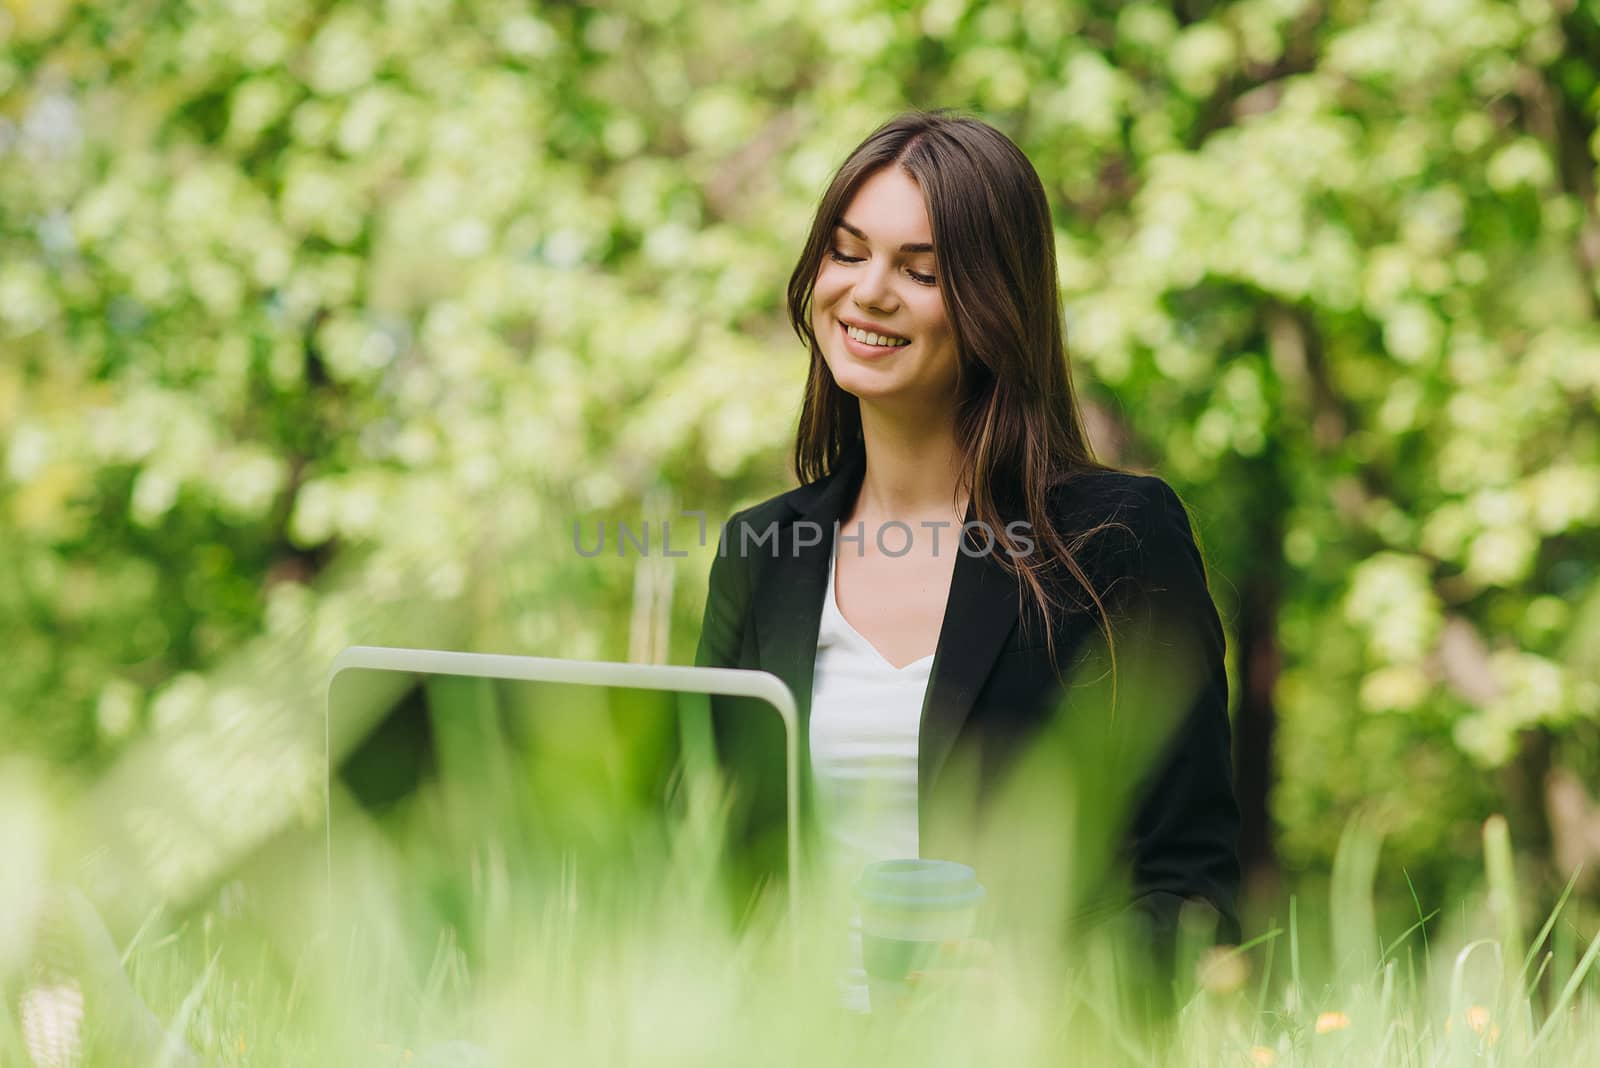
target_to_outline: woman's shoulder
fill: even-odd
[[[718,541],[718,557],[734,557],[747,562],[777,555],[786,535],[782,532],[806,513],[819,489],[818,482],[799,486],[736,510],[722,520]]]
[[[1110,469],[1090,469],[1055,483],[1049,493],[1051,522],[1059,536],[1071,547],[1077,560],[1096,576],[1108,580],[1125,576],[1166,574],[1174,567],[1203,574],[1205,567],[1188,509],[1171,485],[1160,476]]]
[[[1070,528],[1090,528],[1105,525],[1131,527],[1135,530],[1147,529],[1150,524],[1175,507],[1181,514],[1185,511],[1180,498],[1168,483],[1159,476],[1108,468],[1088,468],[1064,474],[1051,485],[1048,496],[1052,521]]]
[[[799,486],[748,505],[731,513],[725,521],[726,526],[736,525],[763,528],[770,525],[786,522],[803,513],[808,494],[816,488],[815,484]]]
[[[832,471],[810,482],[805,482],[744,507],[732,513],[724,523],[729,526],[738,525],[745,527],[765,529],[785,524],[808,514],[839,478],[850,478],[855,471],[842,469],[860,461],[858,456],[848,456]]]

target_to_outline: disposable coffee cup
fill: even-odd
[[[908,1006],[914,988],[907,980],[908,974],[938,965],[937,954],[942,943],[970,937],[975,929],[978,908],[986,895],[972,868],[956,862],[925,859],[896,859],[867,865],[855,887],[860,914],[863,962],[868,981],[869,1009],[875,1015],[894,1012]]]

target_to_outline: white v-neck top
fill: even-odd
[[[897,669],[842,616],[836,601],[834,557],[830,557],[827,591],[818,634],[809,729],[809,742],[819,831],[840,878],[852,884],[867,862],[918,857],[918,748],[921,713],[934,658],[932,654]],[[858,914],[852,913],[840,992],[845,1006],[859,1012],[869,1011],[866,979],[862,964]]]

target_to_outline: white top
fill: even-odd
[[[852,884],[867,862],[918,857],[917,767],[921,712],[934,658],[932,654],[897,669],[843,617],[837,606],[832,556],[818,636],[809,727],[809,742],[819,830],[840,878]],[[866,977],[862,966],[859,915],[852,910],[840,995],[846,1007],[859,1012],[869,1011]]]

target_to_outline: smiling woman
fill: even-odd
[[[918,407],[925,418],[938,415],[931,406],[952,401],[958,362],[955,338],[938,285],[930,224],[919,187],[905,172],[891,167],[880,171],[864,182],[851,202],[850,213],[871,222],[871,234],[845,216],[839,219],[833,241],[815,283],[812,325],[835,383],[853,395],[878,405]]]
[[[1170,964],[1181,910],[1193,901],[1209,916],[1216,939],[1237,942],[1237,811],[1232,782],[1224,636],[1184,505],[1161,478],[1121,471],[1095,460],[1083,429],[1062,334],[1052,220],[1041,180],[1019,148],[992,126],[943,111],[902,115],[874,131],[844,162],[824,194],[788,288],[789,319],[809,351],[809,372],[793,453],[798,487],[731,517],[712,568],[697,664],[771,670],[794,691],[802,725],[802,818],[807,856],[848,877],[873,861],[921,857],[969,862],[992,891],[993,906],[1018,916],[1044,883],[1045,916],[1068,925],[1129,906],[1162,964]],[[720,754],[743,804],[735,816],[734,839],[747,855],[771,849],[781,837],[781,748],[750,738],[735,709],[720,707],[714,718]],[[846,970],[846,1003],[866,1008],[858,941]],[[1122,889],[1084,872],[1120,870],[1130,884]],[[1013,789],[1024,770],[1033,775],[1028,791]]]

